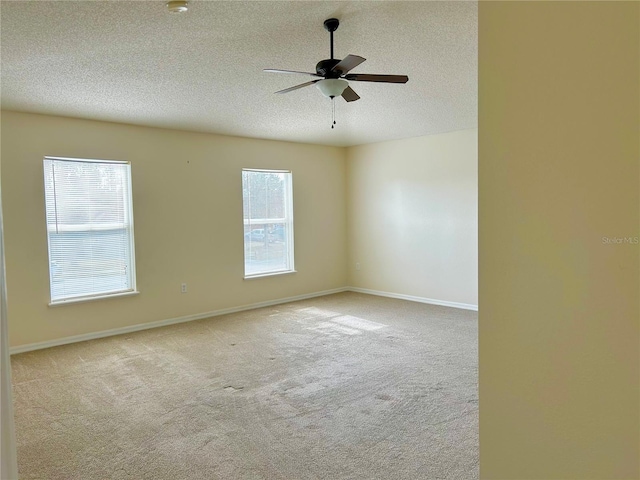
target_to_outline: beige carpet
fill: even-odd
[[[151,330],[16,355],[12,359],[20,479],[26,479],[320,479],[474,479],[478,477],[477,313],[353,293],[339,294]]]

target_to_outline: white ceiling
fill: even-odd
[[[169,14],[163,1],[1,1],[1,100],[3,109],[261,138],[343,146],[347,146],[477,127],[477,6],[476,2],[278,1],[190,1],[187,14]],[[341,24],[334,36],[337,59],[351,53],[368,59],[351,73],[407,74],[410,80],[406,85],[350,82],[362,99],[349,103],[336,99],[337,128],[331,130],[331,104],[313,85],[281,96],[272,92],[312,79],[306,76],[263,73],[263,68],[315,71],[315,63],[329,57],[329,36],[322,23],[328,17],[339,17]]]

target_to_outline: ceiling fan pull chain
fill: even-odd
[[[336,125],[335,116],[335,97],[331,97],[332,107],[332,123],[331,127],[333,130],[335,123]]]

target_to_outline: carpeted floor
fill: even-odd
[[[478,478],[477,313],[473,312],[354,293],[345,293],[17,355],[12,360],[20,479],[226,479],[447,479],[458,480]]]

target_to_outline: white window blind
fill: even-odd
[[[245,267],[245,277],[256,276],[294,271],[292,173],[288,171],[243,169],[242,174],[243,197],[244,245]]]
[[[48,238],[51,302],[56,303],[135,291],[135,273],[130,164],[126,162],[44,157],[44,170],[46,222]]]

